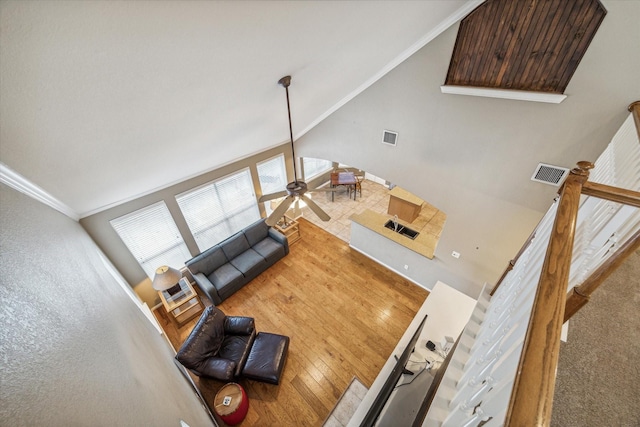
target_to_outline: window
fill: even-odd
[[[112,226],[146,273],[149,278],[153,279],[156,269],[162,265],[166,265],[180,269],[186,260],[190,259],[191,255],[167,207],[164,202],[159,202],[110,221]]]
[[[259,180],[263,195],[267,195],[273,193],[285,190],[287,183],[284,155],[280,155],[271,159],[258,163],[257,168]],[[268,202],[264,204],[267,215],[268,215],[272,212],[271,203]]]
[[[319,175],[332,169],[333,165],[331,161],[327,160],[308,158],[303,158],[304,178],[305,180],[309,180]]]
[[[250,173],[248,168],[176,196],[177,201],[188,225],[200,250],[203,251],[225,239],[261,217],[258,208]]]
[[[257,164],[257,169],[262,192],[265,195],[284,190],[287,184],[287,179],[285,165],[284,155],[280,155],[271,159],[261,162]]]

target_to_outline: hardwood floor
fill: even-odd
[[[350,248],[348,244],[302,218],[301,227],[302,239],[291,245],[289,254],[218,307],[228,315],[250,316],[255,318],[257,330],[290,336],[289,354],[280,385],[276,386],[243,379],[239,381],[246,390],[250,400],[249,412],[242,426],[318,426],[322,424],[353,377],[357,376],[368,388],[429,293]],[[177,330],[164,318],[160,320],[176,350],[187,337],[197,319]],[[199,378],[200,387],[209,404],[222,383]]]

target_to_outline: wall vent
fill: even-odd
[[[399,133],[387,130],[383,130],[383,136],[382,143],[394,146],[396,146],[398,134]]]
[[[567,175],[570,169],[541,163],[539,163],[534,172],[531,178],[532,181],[534,181],[556,186],[559,186]]]

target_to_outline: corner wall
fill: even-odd
[[[459,277],[479,284],[474,297],[479,292],[483,282],[495,283],[553,201],[558,188],[530,181],[530,177],[539,161],[571,167],[578,161],[597,157],[615,131],[614,125],[602,126],[609,118],[586,124],[581,116],[587,110],[596,112],[598,108],[581,91],[559,105],[441,94],[440,87],[444,82],[458,28],[457,24],[447,30],[309,131],[296,142],[296,153],[300,156],[324,159],[351,165],[396,184],[418,196],[447,214],[447,220],[435,253],[440,264]],[[384,129],[399,132],[397,147],[381,144]],[[458,260],[450,255],[454,250],[462,255]],[[570,150],[565,147],[580,147],[580,153]],[[620,118],[626,113],[620,108]]]
[[[250,168],[257,199],[261,194],[256,165],[260,162],[284,153],[287,174],[293,177],[293,163],[290,145],[283,144],[276,147],[207,172],[170,186],[80,219],[80,223],[87,232],[141,298],[151,307],[161,303],[157,293],[152,287],[151,281],[115,231],[109,221],[157,202],[164,201],[193,257],[200,252],[175,198],[176,195],[246,168]],[[264,216],[262,204],[258,204],[263,216]]]
[[[114,426],[163,426],[180,427],[180,418],[192,427],[213,425],[211,420],[192,389],[173,362],[174,354],[164,337],[160,335],[123,289],[110,274],[101,259],[99,249],[79,224],[56,211],[4,185],[0,184],[0,352],[1,385],[0,390],[0,424],[16,426],[58,426],[69,425]]]

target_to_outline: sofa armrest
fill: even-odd
[[[192,276],[198,286],[212,302],[215,305],[219,305],[222,301],[215,287],[203,273],[197,273]]]
[[[224,329],[225,335],[251,335],[255,329],[255,325],[254,318],[241,316],[226,316],[224,323]]]
[[[289,252],[289,247],[287,238],[284,235],[273,228],[269,228],[269,237],[270,237],[279,243],[284,247],[285,254],[286,256]]]

